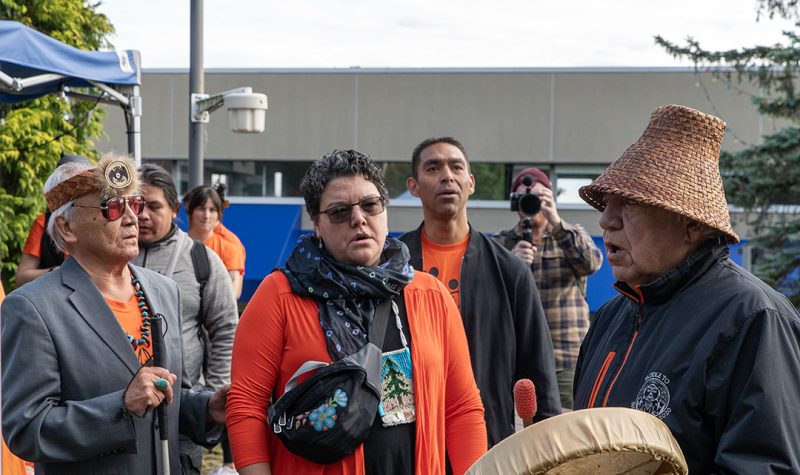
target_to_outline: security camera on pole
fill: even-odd
[[[192,0],[190,18],[190,69],[189,154],[189,189],[203,184],[205,124],[209,123],[209,114],[223,105],[229,110],[230,127],[233,132],[242,133],[260,133],[264,131],[267,106],[267,95],[254,93],[250,87],[243,87],[211,95],[204,93],[203,41],[203,0]]]

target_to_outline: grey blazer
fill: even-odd
[[[9,448],[21,458],[35,462],[37,474],[142,474],[161,473],[161,448],[155,411],[148,411],[143,418],[127,418],[122,413],[124,391],[140,366],[122,330],[100,292],[75,260],[70,258],[57,270],[49,273],[9,294],[2,305],[2,430]],[[205,415],[210,392],[195,392],[182,387],[184,372],[182,363],[179,290],[174,282],[146,269],[130,266],[131,270],[140,280],[153,310],[166,316],[165,366],[179,377],[175,384],[176,396],[169,408],[170,465],[172,474],[181,474],[178,453],[178,430],[202,445],[211,446],[221,433],[221,427],[212,424],[207,432]]]

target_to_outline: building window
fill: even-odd
[[[299,186],[312,161],[209,160],[204,160],[204,184],[223,183],[227,186],[227,195],[235,197],[280,197],[295,198],[300,197]],[[534,166],[548,173],[557,192],[557,203],[583,205],[577,189],[588,184],[604,170],[605,166],[483,163],[470,163],[471,171],[476,181],[475,193],[471,196],[471,200],[496,201],[508,201],[508,188],[514,175],[524,168]],[[378,162],[384,172],[385,182],[391,200],[411,198],[406,186],[406,181],[410,174],[410,162]],[[173,175],[180,197],[188,192],[188,160],[146,160],[162,166]]]
[[[228,196],[251,197],[300,197],[299,186],[302,179],[311,162],[271,162],[251,160],[204,160],[204,184],[210,184],[220,182],[226,184]],[[188,193],[188,162],[184,160],[147,160],[161,166],[170,172],[175,181],[179,196]]]

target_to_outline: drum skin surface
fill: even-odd
[[[626,408],[591,408],[567,413],[541,421],[507,438],[495,446],[468,469],[468,475],[521,474],[571,475],[583,474],[600,475],[629,475],[688,474],[688,468],[681,450],[667,426],[659,419],[645,412]]]

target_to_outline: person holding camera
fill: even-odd
[[[548,323],[554,350],[557,379],[562,406],[566,409],[573,409],[572,389],[576,363],[581,343],[589,327],[589,309],[585,297],[586,277],[601,268],[603,255],[581,225],[565,223],[558,213],[551,183],[547,175],[536,167],[522,169],[515,177],[510,187],[512,211],[517,211],[520,219],[514,228],[498,232],[494,238],[531,267]]]

